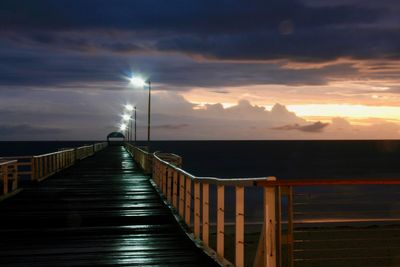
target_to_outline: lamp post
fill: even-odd
[[[137,122],[136,117],[136,105],[134,108],[134,143],[136,146],[137,136],[137,127],[136,120]]]
[[[148,85],[148,126],[147,137],[148,147],[150,144],[150,132],[151,128],[150,123],[151,125],[151,118],[150,120],[151,114],[151,84],[150,80],[147,81]]]
[[[129,115],[127,117],[123,117],[124,119],[129,120],[129,126],[128,141],[131,142],[132,140],[132,111],[135,110],[135,129],[136,127],[136,105],[135,107],[130,104],[126,104],[128,105],[125,105],[125,109],[129,112]],[[136,128],[135,130],[135,137],[136,135]],[[124,114],[123,116],[125,116]]]
[[[143,80],[142,78],[138,77],[133,77],[129,79],[131,83],[136,86],[142,86],[144,87],[147,83],[148,87],[148,112],[147,139],[148,146],[150,145],[151,133],[151,81],[149,80]]]

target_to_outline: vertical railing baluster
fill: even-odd
[[[283,262],[281,261],[283,260],[282,253],[282,233],[283,235],[282,228],[282,194],[283,196],[282,187],[278,185],[277,190],[277,215],[276,222],[277,242],[276,247],[277,251],[277,265],[278,267],[282,267]]]
[[[218,256],[223,257],[224,257],[224,186],[222,185],[217,185],[217,234],[216,238],[217,248],[217,252]]]
[[[189,177],[185,177],[185,182],[186,184],[185,188],[186,192],[185,199],[185,223],[186,223],[188,227],[190,227],[191,217],[191,180]]]
[[[185,181],[184,176],[183,174],[179,174],[179,189],[180,187],[179,194],[179,214],[182,219],[184,217],[185,203]]]
[[[43,176],[43,157],[42,156],[39,158],[40,172],[39,178],[42,178]]]
[[[172,203],[173,207],[177,210],[177,204],[178,188],[178,172],[175,170],[173,170],[173,190],[172,195],[173,193],[172,199]]]
[[[202,183],[202,191],[203,189],[202,196],[202,236],[203,244],[208,247],[209,245],[209,184],[205,183]]]
[[[3,187],[3,193],[4,195],[8,194],[8,169],[6,165],[2,165],[1,168],[2,173]]]
[[[287,246],[289,267],[293,267],[294,266],[294,262],[293,249],[294,251],[293,244],[294,240],[293,235],[294,230],[293,229],[293,218],[294,214],[293,207],[293,188],[294,187],[290,186],[287,188],[288,194],[288,215],[287,236]]]
[[[275,204],[275,187],[264,187],[264,201],[263,205],[264,209],[264,226],[265,228],[263,242],[264,240],[264,266],[269,267],[276,267],[276,234],[275,227],[276,223]]]
[[[200,184],[198,181],[194,181],[194,234],[195,238],[200,238]]]
[[[236,186],[235,191],[235,200],[236,204],[235,211],[235,266],[238,267],[243,267],[244,265],[244,187],[242,186]]]
[[[34,158],[32,155],[29,160],[30,160],[30,177],[29,177],[31,181],[34,179],[35,166],[34,165]]]
[[[13,174],[12,172],[13,178],[12,189],[13,191],[17,189],[18,187],[18,168],[17,163],[14,163],[13,166]]]
[[[162,191],[164,195],[165,196],[166,196],[167,190],[167,171],[168,171],[166,166],[164,166],[163,171],[163,184]]]
[[[172,199],[172,169],[168,168],[167,169],[167,198],[169,203],[171,203]]]

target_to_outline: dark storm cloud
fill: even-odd
[[[0,4],[0,29],[26,33],[32,41],[43,44],[53,45],[85,51],[91,48],[101,48],[116,52],[134,52],[145,48],[166,51],[173,51],[201,55],[207,57],[223,59],[269,59],[286,58],[303,61],[314,60],[329,60],[342,56],[372,57],[393,54],[395,47],[384,47],[388,41],[399,43],[397,31],[383,32],[378,28],[359,29],[359,25],[373,25],[385,14],[385,9],[377,7],[372,8],[365,5],[308,6],[300,1],[292,0],[268,1],[162,1],[158,0],[136,1],[121,0],[117,1],[93,0],[70,1],[62,0],[57,1],[3,0]],[[109,33],[115,31],[131,32],[134,37],[116,41],[110,36],[109,43],[96,39],[96,33]],[[51,36],[61,31],[69,35],[75,31],[87,31],[87,38]],[[137,44],[137,38],[143,38],[143,34],[152,40],[146,47]],[[376,40],[371,49],[365,49],[371,46],[370,42]]]
[[[346,28],[336,28],[330,29],[320,28],[318,29],[309,29],[295,32],[288,35],[281,35],[271,31],[269,32],[244,33],[240,34],[223,36],[211,36],[206,38],[190,35],[186,35],[169,38],[164,38],[157,43],[157,49],[164,51],[179,51],[185,53],[202,55],[210,58],[244,60],[277,59],[290,59],[294,61],[328,61],[343,57],[358,59],[385,58],[390,59],[398,59],[400,56],[400,51],[396,48],[400,46],[400,35],[398,29],[384,29],[376,28],[368,29]]]
[[[248,63],[232,64],[228,62],[209,62],[199,63],[193,60],[182,57],[138,57],[132,62],[132,70],[136,72],[151,73],[151,79],[156,83],[161,82],[172,90],[186,90],[193,86],[204,87],[242,86],[252,84],[264,84],[315,85],[326,84],[330,78],[356,75],[358,71],[349,64],[337,64],[315,69],[282,69],[281,64],[270,64]],[[9,47],[4,47],[0,51],[0,57],[3,61],[0,65],[0,86],[54,86],[66,88],[107,89],[105,90],[123,89],[127,87],[128,83],[122,76],[131,74],[126,72],[130,67],[123,55],[105,55],[88,57],[79,53],[66,53],[50,52],[45,50],[15,51]],[[41,53],[46,53],[44,57]]]
[[[143,1],[121,0],[111,1],[101,0],[59,1],[43,0],[2,0],[0,6],[0,86],[52,86],[80,88],[89,88],[89,84],[95,82],[121,83],[112,87],[100,86],[101,89],[117,89],[122,87],[121,74],[128,69],[139,72],[151,73],[152,80],[180,90],[196,86],[205,87],[240,86],[254,84],[325,85],[332,77],[346,77],[358,74],[356,67],[350,64],[339,64],[313,69],[286,69],[278,63],[267,63],[261,60],[281,60],[309,62],[326,62],[342,57],[362,59],[379,58],[388,59],[399,58],[400,35],[396,29],[387,25],[388,18],[398,18],[385,4],[379,5],[370,1],[344,3],[339,0],[334,0],[327,4],[310,5],[303,1],[292,0],[210,1],[172,1],[150,0]],[[168,59],[154,60],[162,55],[170,55]],[[197,57],[217,60],[199,62]],[[182,55],[188,55],[195,59],[182,60]],[[249,60],[261,62],[249,64]]]
[[[351,6],[309,7],[299,1],[293,0],[268,1],[262,0],[238,1],[215,1],[211,0],[195,1],[182,1],[176,0],[172,1],[152,0],[141,1],[123,0],[112,1],[104,0],[81,0],[77,1],[65,0],[39,0],[35,1],[27,0],[4,0],[0,3],[1,17],[1,24],[8,29],[51,29],[55,30],[96,29],[162,30],[169,30],[175,32],[193,32],[198,33],[247,31],[251,29],[257,29],[276,28],[283,21],[291,19],[299,26],[322,26],[341,23],[368,22],[374,21],[380,13],[376,10],[357,6]]]

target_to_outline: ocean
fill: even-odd
[[[374,140],[358,141],[337,140],[333,141],[151,141],[151,150],[174,153],[183,157],[183,169],[197,176],[210,176],[224,178],[237,178],[275,176],[279,179],[295,179],[316,178],[320,179],[333,178],[395,178],[400,177],[400,140]],[[0,156],[18,156],[43,154],[55,151],[61,148],[77,147],[101,141],[28,141],[26,142],[0,142]],[[138,145],[146,145],[146,142],[138,142]]]

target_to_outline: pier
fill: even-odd
[[[150,153],[146,149],[127,143],[122,146],[108,146],[105,142],[78,148],[66,149],[43,155],[3,158],[0,162],[1,169],[0,236],[0,264],[8,266],[72,266],[98,265],[181,266],[398,266],[400,259],[400,232],[397,197],[400,179],[317,180],[280,180],[274,177],[227,179],[194,176],[183,169],[183,160],[179,155],[158,152]],[[247,224],[249,205],[258,205],[259,221],[255,224]],[[365,194],[360,192],[358,186],[373,187],[375,191]]]

